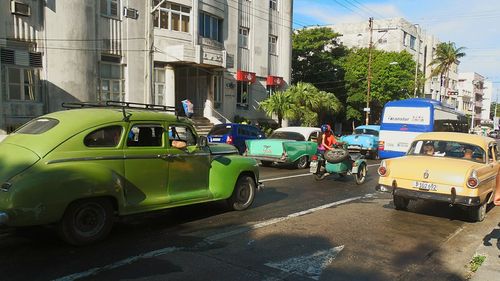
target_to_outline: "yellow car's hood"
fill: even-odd
[[[387,175],[390,177],[411,180],[438,183],[457,186],[461,186],[465,183],[465,179],[469,177],[472,169],[476,169],[478,172],[478,176],[481,176],[481,168],[484,164],[473,162],[469,160],[423,156],[406,156],[399,158],[385,160],[389,174]]]

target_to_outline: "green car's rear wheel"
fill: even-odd
[[[102,198],[97,198],[95,199],[81,200],[71,203],[66,210],[64,215],[59,225],[59,231],[61,238],[70,244],[75,245],[84,245],[93,243],[103,239],[110,233],[114,220],[113,207],[109,199]]]
[[[295,162],[295,164],[298,169],[302,169],[307,168],[309,164],[308,157],[305,155],[301,157]]]
[[[253,203],[255,195],[256,185],[255,180],[251,176],[245,175],[241,175],[238,179],[232,194],[230,198],[227,199],[228,206],[233,210],[241,211],[246,209]]]

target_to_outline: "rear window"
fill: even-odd
[[[14,132],[14,133],[25,134],[41,134],[48,131],[57,125],[59,122],[58,120],[50,118],[39,118],[41,119],[36,119],[29,122]]]
[[[278,131],[277,133],[276,131],[268,138],[273,139],[284,139],[300,141],[305,141],[305,139],[303,135],[299,133],[295,132]]]
[[[231,125],[227,125],[221,124],[223,125],[218,125],[214,126],[210,132],[209,131],[209,135],[219,135],[217,136],[225,135],[231,132],[232,127]]]

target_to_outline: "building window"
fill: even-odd
[[[118,17],[119,5],[119,1],[117,0],[102,0],[100,1],[101,9],[101,15],[103,15],[113,17]]]
[[[269,1],[270,5],[270,9],[273,10],[277,10],[278,2],[278,0],[271,0]]]
[[[214,104],[215,108],[220,108],[222,104],[222,100],[224,87],[224,78],[222,74],[220,73],[216,73],[218,74],[214,75],[214,90],[213,88],[214,94]]]
[[[203,13],[200,13],[199,26],[199,32],[200,36],[207,38],[209,38],[222,43],[223,39],[222,32],[223,28],[222,23],[222,19]]]
[[[2,88],[7,94],[7,99],[10,101],[39,101],[39,95],[40,91],[39,86],[39,70],[31,68],[9,67],[2,67]]]
[[[240,27],[239,30],[239,47],[244,48],[248,48],[248,42],[249,30],[248,28]]]
[[[409,45],[412,50],[415,50],[416,48],[415,44],[416,42],[416,37],[412,36],[410,36],[410,40]]]
[[[100,91],[99,100],[105,100],[124,101],[124,90],[123,67],[121,64],[112,63],[101,61],[100,66]]]
[[[278,38],[275,36],[269,36],[269,53],[275,55],[277,55],[277,42]]]
[[[155,68],[154,71],[154,99],[153,103],[160,105],[164,105],[165,99],[164,100],[165,94],[165,69],[161,68]]]
[[[153,25],[158,28],[189,33],[190,31],[190,12],[191,8],[177,4],[171,3],[164,1],[160,6],[153,14]],[[153,0],[153,7],[156,7],[162,0]]]
[[[237,81],[237,107],[240,108],[248,109],[249,103],[249,91],[250,87],[248,82],[244,81]]]

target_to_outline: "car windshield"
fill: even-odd
[[[433,140],[420,140],[413,142],[407,154],[408,155],[420,155],[432,157],[438,157],[457,158],[476,162],[485,163],[486,159],[486,154],[484,150],[480,147],[476,145],[465,143],[453,141]]]
[[[379,136],[379,132],[375,130],[362,128],[358,128],[360,129],[355,129],[354,134],[361,134],[377,136],[377,137]]]
[[[305,141],[305,139],[303,135],[299,133],[295,132],[278,131],[274,131],[269,138],[272,139],[284,139],[300,141]]]
[[[231,130],[231,125],[227,125],[223,124],[221,125],[217,125],[212,128],[208,135],[215,135],[220,136],[228,134]]]
[[[36,119],[29,122],[25,125],[19,128],[15,133],[24,134],[41,134],[48,131],[49,130],[56,126],[59,122],[58,120],[50,118],[39,118],[41,119]]]

